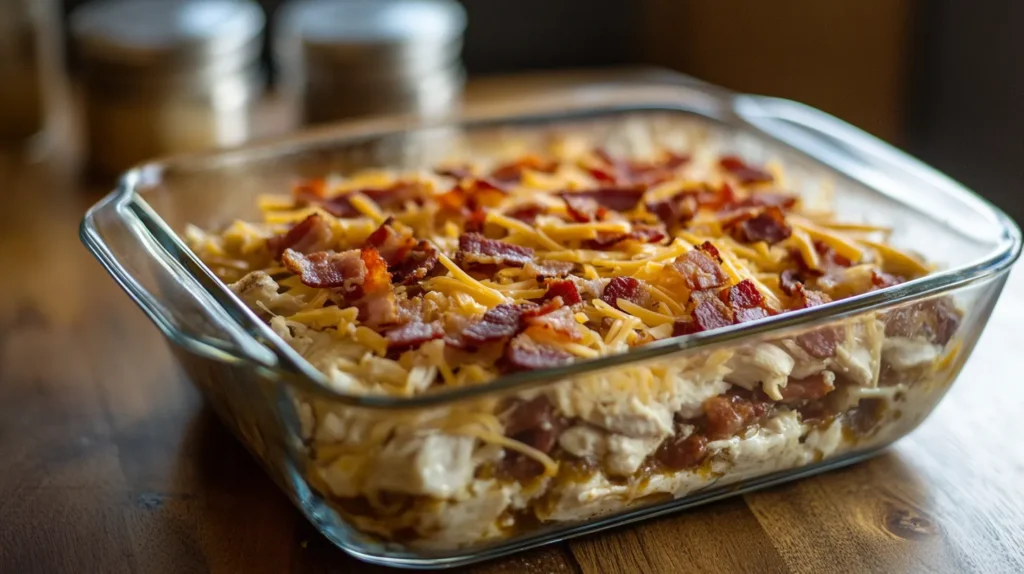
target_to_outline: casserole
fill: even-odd
[[[777,100],[733,95],[703,85],[592,87],[530,101],[511,116],[478,111],[469,118],[416,127],[387,122],[306,136],[284,143],[142,166],[126,175],[119,190],[89,212],[83,225],[83,239],[171,340],[172,349],[215,408],[310,519],[336,544],[364,560],[400,566],[448,566],[482,559],[665,512],[859,460],[910,431],[932,410],[969,355],[1020,247],[1019,231],[1004,215],[944,177],[846,125],[800,105]],[[256,216],[256,195],[287,189],[295,180],[370,167],[421,167],[455,156],[484,153],[515,138],[542,136],[555,128],[589,130],[594,138],[620,135],[626,118],[656,118],[648,124],[672,133],[676,121],[699,125],[750,161],[776,160],[785,166],[787,177],[806,199],[825,177],[834,182],[837,210],[847,218],[893,227],[892,242],[943,266],[944,270],[891,287],[752,323],[655,342],[619,353],[548,369],[514,373],[489,383],[403,397],[341,393],[215,285],[177,235],[190,223],[209,229]],[[539,393],[588,393],[632,372],[715,370],[725,355],[746,354],[828,329],[842,328],[866,339],[884,317],[910,316],[938,303],[954,305],[960,318],[956,334],[927,360],[906,363],[897,377],[853,401],[872,423],[863,436],[847,437],[842,424],[811,428],[791,411],[781,411],[745,435],[727,438],[701,468],[622,481],[591,473],[573,477],[568,464],[554,476],[567,479],[557,495],[530,506],[531,497],[477,475],[467,489],[449,489],[435,474],[420,473],[429,499],[385,497],[365,508],[338,494],[330,475],[351,476],[356,470],[318,452],[326,445],[360,434],[359,421],[389,421],[388,428],[403,428],[420,443],[438,442],[432,421],[493,409],[496,402],[532,400]],[[437,464],[448,448],[427,456],[421,448],[396,452],[391,467],[379,466],[377,477],[392,475],[418,456]],[[923,322],[913,322],[907,340],[923,337]],[[479,436],[463,441],[462,455],[474,453]]]

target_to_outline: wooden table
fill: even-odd
[[[77,224],[85,208],[99,197],[97,190],[84,190],[60,159],[32,164],[9,154],[0,156],[0,394],[0,573],[350,572],[382,570],[362,565],[328,543],[291,505],[221,425],[173,363],[157,331],[77,241]],[[1024,358],[1019,342],[1024,322],[1024,273],[1014,273],[974,355],[955,386],[930,420],[906,439],[873,460],[848,468],[643,524],[576,540],[466,570],[486,573],[597,572],[1024,572],[1024,385],[1019,384]]]

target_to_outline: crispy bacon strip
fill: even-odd
[[[558,167],[558,161],[547,160],[531,154],[523,156],[512,162],[500,166],[494,169],[491,173],[491,177],[501,182],[516,183],[520,181],[524,172],[528,169],[544,173],[554,173]]]
[[[638,305],[643,305],[646,294],[640,281],[632,277],[621,277],[613,277],[610,282],[606,285],[601,295],[602,300],[617,309],[619,308],[617,301],[621,298],[629,301]]]
[[[301,282],[309,287],[339,289],[349,294],[361,290],[367,275],[367,268],[359,250],[352,250],[341,252],[317,252],[307,255],[291,249],[285,249],[281,261],[288,269],[299,276]]]
[[[671,266],[685,281],[690,290],[703,290],[719,288],[727,284],[728,277],[717,261],[708,254],[702,250],[695,249],[688,252],[674,260]]]
[[[748,210],[732,217],[723,223],[723,228],[729,232],[736,240],[745,243],[755,243],[761,241],[773,244],[788,238],[792,233],[791,227],[786,223],[784,214],[777,206],[769,206],[755,210]]]
[[[429,341],[444,337],[444,331],[439,322],[424,323],[417,321],[412,321],[389,331],[385,334],[390,352],[400,352],[418,347]]]
[[[561,349],[541,344],[524,334],[513,339],[505,349],[503,365],[506,371],[538,370],[562,366],[572,362],[572,356]]]
[[[740,158],[736,156],[725,156],[720,159],[719,164],[721,168],[736,177],[741,184],[768,183],[772,182],[774,178],[771,173],[759,167],[749,165]]]
[[[566,261],[550,260],[544,261],[532,261],[524,266],[524,271],[528,274],[535,276],[538,281],[548,278],[563,277],[570,275],[575,267],[575,263]]]
[[[314,213],[295,225],[286,233],[268,239],[268,248],[275,258],[279,259],[286,250],[290,249],[302,254],[307,254],[328,249],[332,245],[333,235],[329,224],[320,214]]]
[[[600,233],[597,238],[584,242],[584,248],[590,249],[601,250],[614,246],[623,241],[631,240],[646,243],[657,243],[663,240],[668,236],[661,228],[637,225],[628,233]]]
[[[761,293],[750,279],[746,279],[728,289],[727,301],[734,314],[737,323],[747,322],[765,318],[769,316],[765,299]]]
[[[364,243],[364,247],[371,247],[377,250],[387,263],[389,271],[395,284],[412,284],[425,278],[435,267],[439,258],[436,250],[429,242],[416,240],[410,233],[397,231],[393,226],[393,218],[389,218],[370,235]]]
[[[582,303],[582,299],[576,286],[572,281],[563,279],[552,279],[547,281],[546,280],[547,292],[544,299],[552,299],[559,296],[565,306],[573,306]]]
[[[501,304],[487,311],[481,320],[471,325],[462,332],[458,340],[453,341],[454,346],[463,347],[479,345],[512,337],[523,330],[526,326],[526,321],[552,312],[562,307],[563,302],[557,298],[544,302],[543,304],[527,303],[517,305],[509,304]]]
[[[465,266],[471,266],[479,264],[490,264],[502,266],[521,267],[532,261],[534,254],[533,249],[497,240],[486,238],[478,233],[463,233],[459,239],[459,250],[456,257],[459,264]]]
[[[694,304],[691,321],[676,321],[673,330],[673,336],[683,335],[725,327],[733,324],[734,318],[732,311],[712,291],[692,291],[691,300]]]
[[[565,192],[560,194],[567,207],[567,211],[573,219],[579,222],[599,221],[606,218],[609,211],[626,212],[635,208],[646,190],[644,186],[622,186],[618,187],[607,187],[583,191]]]

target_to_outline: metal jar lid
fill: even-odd
[[[259,5],[251,0],[99,0],[87,4],[74,11],[71,18],[71,37],[80,59],[83,72],[91,76],[116,78],[126,74],[147,79],[187,76],[207,76],[213,78],[251,66],[259,57],[266,17]]]
[[[397,81],[410,80],[449,66],[458,60],[467,16],[461,5],[452,0],[299,0],[286,6],[281,14],[277,31],[276,53],[284,75],[295,73],[314,73],[319,68],[357,76],[362,79],[390,77]]]

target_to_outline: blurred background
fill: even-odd
[[[0,123],[0,133],[13,140],[40,130],[46,110],[79,105],[86,161],[100,171],[115,172],[141,155],[238,143],[255,135],[379,112],[437,113],[456,105],[464,86],[484,85],[488,76],[524,71],[648,67],[672,69],[731,89],[791,98],[825,110],[913,153],[984,195],[1021,221],[1024,215],[1024,53],[1024,3],[1014,0],[990,0],[983,5],[952,0],[776,0],[768,3],[745,0],[395,0],[0,0]],[[68,76],[76,78],[73,98],[36,106]],[[280,122],[253,121],[253,108],[273,100]],[[38,64],[55,83],[36,94],[31,69]],[[189,16],[177,13],[186,4]]]

